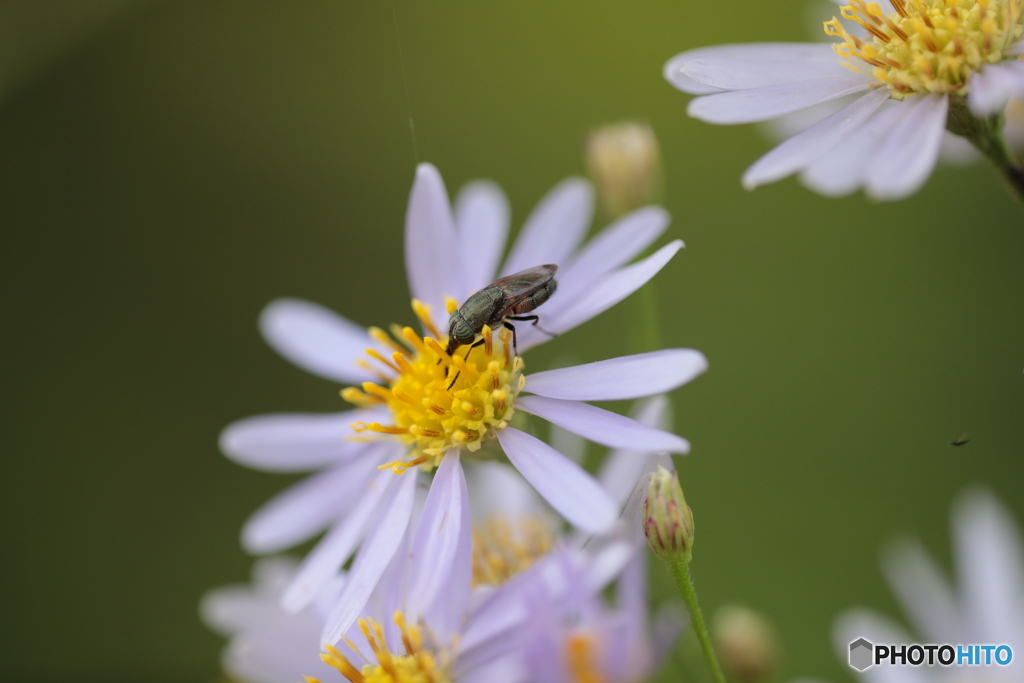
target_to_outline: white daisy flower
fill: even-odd
[[[769,139],[778,143],[803,131],[847,106],[861,95],[856,94],[832,100],[763,123],[762,128]],[[938,159],[938,166],[960,167],[979,162],[982,158],[978,150],[966,139],[947,130],[943,132]],[[1012,96],[1004,111],[1003,135],[1008,148],[1016,159],[1020,159],[1024,153],[1024,98]],[[809,6],[807,16],[812,40],[820,37],[824,43],[829,37],[821,32],[821,17],[835,11],[833,6],[845,4],[846,0],[818,0]],[[871,37],[858,26],[851,26],[851,30],[861,38]],[[883,107],[897,105],[897,100],[889,100]]]
[[[1015,655],[1008,666],[891,666],[886,661],[863,672],[850,671],[867,683],[1018,683],[1024,679],[1024,666],[1018,654],[1024,652],[1024,544],[1018,527],[1009,513],[989,491],[974,490],[960,497],[952,509],[953,549],[958,581],[954,584],[918,540],[905,540],[895,543],[883,554],[882,563],[884,574],[912,628],[912,634],[887,617],[867,608],[852,609],[840,615],[833,630],[833,640],[837,655],[844,664],[848,661],[849,644],[862,637],[876,643],[907,644],[1007,644]],[[816,683],[808,679],[794,683]]]
[[[873,642],[892,643],[1005,644],[1011,647],[1015,655],[1010,665],[985,667],[903,667],[880,664],[865,671],[859,678],[870,683],[941,683],[957,681],[973,681],[977,683],[1018,683],[1024,679],[1024,664],[1017,655],[1024,652],[1024,547],[1019,529],[1008,512],[991,493],[976,489],[961,497],[952,509],[953,545],[958,581],[954,585],[919,541],[909,539],[894,545],[883,555],[883,572],[916,635],[912,635],[887,617],[867,609],[850,610],[838,617],[834,631],[834,643],[841,660],[846,661],[850,642],[862,636]]]
[[[947,121],[952,131],[970,139],[992,158],[1017,189],[1024,189],[1024,177],[1003,146],[993,143],[998,116],[1011,97],[1024,95],[1024,63],[1017,60],[1023,50],[1020,0],[889,0],[893,11],[886,13],[879,4],[856,0],[841,8],[841,17],[824,22],[826,33],[840,40],[837,44],[762,43],[708,47],[681,53],[665,64],[665,77],[679,89],[700,96],[689,104],[689,115],[711,123],[732,124],[766,121],[858,93],[851,103],[776,147],[744,172],[743,185],[749,189],[798,173],[807,186],[825,195],[843,195],[862,188],[875,199],[902,199],[920,188],[934,169]],[[892,99],[895,106],[881,106]]]
[[[557,512],[582,531],[601,532],[612,526],[618,513],[608,494],[580,466],[540,440],[508,425],[516,409],[531,413],[603,445],[685,453],[689,447],[684,439],[586,403],[590,401],[630,399],[671,391],[707,369],[704,357],[697,350],[671,349],[526,375],[523,359],[510,348],[511,334],[502,329],[497,338],[485,327],[482,346],[448,356],[440,312],[501,276],[541,264],[559,264],[556,292],[537,311],[546,330],[561,335],[619,302],[652,278],[683,245],[675,240],[639,262],[627,265],[664,231],[669,216],[656,206],[629,213],[581,246],[592,212],[592,189],[584,180],[570,179],[557,186],[532,213],[500,270],[508,219],[507,203],[499,189],[491,183],[472,183],[461,193],[452,212],[441,177],[432,165],[418,167],[406,219],[406,263],[417,315],[428,336],[394,325],[391,336],[378,328],[365,329],[316,304],[291,299],[272,302],[261,315],[260,329],[272,347],[302,368],[342,383],[363,383],[344,392],[360,409],[333,415],[273,415],[250,418],[230,425],[221,436],[222,451],[241,464],[274,471],[320,470],[264,505],[245,525],[242,544],[253,553],[277,552],[331,528],[306,559],[282,600],[288,610],[301,611],[349,558],[356,555],[331,626],[339,635],[353,624],[403,537],[412,512],[417,474],[436,470],[424,512],[427,531],[414,550],[432,555],[434,565],[418,579],[423,601],[430,602],[455,562],[468,494],[461,461],[495,438],[510,461]],[[520,353],[548,338],[531,326],[519,325],[518,348]],[[413,473],[395,476],[416,465]]]
[[[415,555],[415,538],[423,527],[424,514],[419,512],[361,614],[337,647],[327,647],[326,665],[320,662],[321,648],[339,639],[332,635],[325,638],[340,593],[349,577],[342,571],[324,585],[312,603],[294,615],[283,608],[280,600],[300,569],[297,562],[280,556],[257,561],[252,586],[232,586],[213,590],[202,600],[201,613],[209,626],[230,639],[221,661],[226,673],[252,683],[293,683],[304,674],[325,682],[366,678],[366,667],[385,667],[379,681],[405,682],[403,675],[423,674],[436,681],[528,681],[520,650],[526,642],[526,595],[543,594],[551,605],[577,598],[578,591],[595,595],[605,589],[641,549],[641,544],[622,536],[587,539],[559,534],[553,518],[528,484],[512,469],[494,462],[479,462],[468,468],[474,492],[472,535],[464,524],[457,543],[462,548],[472,545],[471,560],[457,564],[466,570],[448,572],[436,600],[424,606],[415,587],[422,572],[431,570],[433,557]],[[425,489],[420,487],[417,507],[426,512]],[[610,494],[618,505],[622,503],[621,486]],[[572,567],[574,582],[565,581],[566,567]],[[659,417],[648,407],[646,417]]]

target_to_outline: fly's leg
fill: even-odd
[[[509,320],[522,321],[532,321],[532,325],[537,329],[552,338],[558,336],[557,334],[550,332],[539,326],[539,316],[535,315],[526,316],[510,317]]]
[[[503,325],[506,329],[510,330],[512,334],[513,347],[515,355],[518,356],[517,343],[516,331],[515,327],[508,322],[508,320],[503,320]],[[519,320],[519,318],[510,318],[515,320]]]
[[[472,350],[484,344],[485,340],[482,338],[470,345],[465,357],[467,361]],[[446,389],[450,391],[455,382],[458,378],[461,371],[458,371]]]

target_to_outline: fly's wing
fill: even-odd
[[[530,296],[546,283],[552,279],[558,268],[554,263],[530,268],[502,278],[493,283],[490,287],[498,288],[503,294],[502,309],[510,309]]]

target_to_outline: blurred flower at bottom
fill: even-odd
[[[403,683],[407,681],[513,683],[540,680],[534,675],[537,625],[560,629],[575,625],[560,642],[578,674],[600,665],[602,678],[565,680],[633,681],[646,679],[679,632],[679,618],[668,611],[651,627],[648,623],[643,539],[629,498],[646,483],[657,460],[637,451],[612,450],[599,475],[616,507],[627,509],[610,533],[594,537],[575,531],[560,534],[557,517],[515,470],[496,462],[468,462],[465,469],[472,486],[472,534],[459,534],[456,571],[439,578],[441,599],[425,602],[418,588],[438,573],[430,558],[417,552],[420,536],[431,529],[426,511],[437,487],[418,486],[412,523],[358,619],[337,644],[323,637],[346,583],[353,580],[351,572],[340,571],[321,587],[313,602],[295,615],[282,608],[282,597],[300,567],[288,558],[266,558],[257,562],[252,586],[234,586],[212,590],[203,600],[201,611],[206,624],[230,639],[222,660],[226,673],[247,683],[292,683],[303,674],[323,683],[340,680]],[[633,413],[642,424],[665,425],[668,400],[657,397],[639,403]],[[599,595],[617,578],[618,607],[605,608]],[[607,648],[592,652],[589,648],[611,640],[617,654],[606,661]],[[635,487],[626,486],[624,477],[642,481]],[[623,665],[637,676],[618,676]],[[440,466],[452,470],[453,459]]]
[[[1007,645],[1013,650],[1013,660],[1005,666],[951,665],[919,666],[892,664],[885,660],[862,671],[849,670],[865,683],[1020,683],[1024,678],[1024,551],[1019,527],[997,498],[987,490],[977,489],[966,492],[954,504],[952,514],[953,549],[957,580],[953,582],[917,539],[904,539],[891,544],[882,555],[883,572],[912,629],[908,631],[892,619],[869,608],[853,608],[839,615],[833,628],[833,642],[838,658],[847,665],[850,644],[862,637],[873,643],[892,644]],[[813,683],[806,679],[793,683]]]

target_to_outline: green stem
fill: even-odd
[[[703,616],[699,606],[688,563],[680,561],[669,561],[668,564],[670,569],[689,611],[694,629],[712,674],[715,683],[726,683],[713,648]]]
[[[950,107],[947,119],[947,130],[966,139],[996,167],[1018,199],[1024,203],[1024,171],[1008,147],[1003,134],[1004,117],[1003,113],[984,118],[978,118],[968,109],[964,96],[952,96],[950,100]]]

